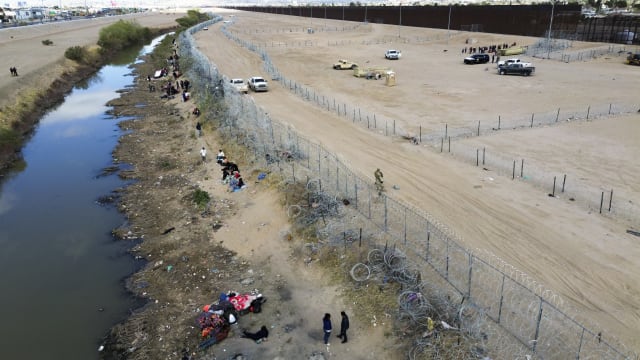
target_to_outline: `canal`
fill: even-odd
[[[128,252],[131,242],[113,240],[111,230],[122,225],[126,219],[112,206],[101,206],[97,200],[126,184],[115,174],[104,173],[104,169],[113,165],[111,153],[122,133],[116,124],[123,119],[107,115],[106,102],[119,96],[117,90],[133,85],[134,79],[128,66],[144,53],[150,52],[161,38],[157,38],[149,45],[135,51],[102,68],[97,74],[73,89],[62,104],[42,118],[32,137],[23,149],[24,169],[5,178],[0,185],[0,332],[0,359],[98,359],[98,349],[110,327],[126,318],[130,311],[141,304],[124,289],[124,279],[140,266]]]

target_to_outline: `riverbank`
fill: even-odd
[[[133,251],[134,255],[149,261],[145,268],[128,279],[127,286],[135,295],[147,299],[147,305],[133,313],[129,319],[115,327],[105,341],[102,358],[160,359],[173,358],[212,359],[241,353],[248,358],[296,359],[335,355],[351,359],[399,359],[397,343],[391,334],[389,318],[382,312],[364,322],[357,315],[359,305],[354,298],[345,302],[342,281],[347,275],[346,270],[327,272],[311,257],[301,251],[305,239],[296,239],[277,190],[280,184],[277,175],[268,173],[266,179],[258,181],[257,174],[266,170],[247,162],[242,149],[219,137],[204,118],[198,119],[191,113],[195,101],[205,95],[195,93],[192,100],[183,103],[180,98],[162,99],[159,92],[150,92],[146,78],[158,65],[153,62],[166,58],[161,47],[133,70],[137,77],[136,86],[111,103],[115,115],[136,116],[136,120],[125,120],[119,125],[126,132],[114,153],[114,162],[131,164],[133,168],[119,172],[121,177],[132,180],[132,185],[117,192],[121,195],[119,209],[128,217],[128,226],[114,231],[125,239],[144,239]],[[202,306],[215,301],[221,292],[232,290],[243,292],[258,288],[268,299],[261,313],[242,316],[224,341],[204,350],[197,349],[201,337],[194,321]],[[352,316],[350,343],[332,342],[331,349],[322,344],[322,317],[325,312],[333,313],[336,328],[342,309]],[[212,159],[220,147],[239,167],[249,188],[231,193],[220,181],[220,167]],[[257,344],[241,337],[242,329],[255,331],[264,325],[270,329],[269,342]],[[196,189],[207,192],[212,200],[206,208],[197,207],[192,198]],[[196,136],[195,124],[199,120],[205,124],[203,137]],[[203,163],[199,151],[203,146],[209,151],[208,159]],[[156,81],[157,89],[165,81]]]
[[[110,60],[102,58],[99,63],[90,65],[80,65],[63,57],[65,50],[72,46],[88,46],[96,43],[101,28],[122,18],[113,16],[113,19],[87,20],[3,29],[3,36],[0,42],[0,59],[2,63],[17,67],[19,76],[15,77],[7,75],[0,77],[0,177],[13,167],[21,168],[21,149],[42,116],[62,101],[65,95],[80,81],[89,77]],[[175,14],[166,14],[158,15],[141,14],[124,17],[151,28],[154,34],[160,34],[176,28],[175,18],[180,17]],[[41,43],[45,40],[50,40],[53,44],[47,47]]]

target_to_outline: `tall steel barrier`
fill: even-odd
[[[526,275],[490,254],[471,251],[462,247],[453,231],[437,221],[424,210],[415,208],[383,193],[379,196],[372,186],[373,181],[362,174],[356,173],[347,161],[338,157],[329,150],[299,134],[270,116],[253,101],[252,97],[240,94],[231,87],[227,78],[197,49],[192,33],[221,20],[217,18],[209,22],[194,27],[180,35],[180,49],[183,59],[190,58],[189,76],[194,79],[194,93],[223,102],[225,109],[216,111],[209,120],[217,126],[222,136],[233,139],[249,148],[254,158],[246,160],[277,170],[287,182],[307,181],[308,186],[312,185],[340,199],[348,200],[349,207],[359,214],[359,218],[341,218],[338,226],[344,229],[367,224],[365,230],[373,238],[380,238],[380,234],[392,239],[394,247],[406,254],[422,271],[434,274],[448,286],[441,291],[454,294],[479,310],[508,336],[488,341],[495,345],[489,352],[501,354],[499,358],[578,359],[638,359],[638,355],[630,351],[609,334],[596,331],[565,309],[561,299]],[[273,71],[267,57],[263,56],[266,68]]]

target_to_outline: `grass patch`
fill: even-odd
[[[192,197],[192,199],[198,208],[202,210],[206,208],[210,201],[210,195],[205,191],[198,189],[197,189],[193,192]]]

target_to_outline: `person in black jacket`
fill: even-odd
[[[341,321],[340,332],[338,336],[337,337],[342,339],[342,343],[346,343],[347,341],[347,331],[349,328],[349,319],[344,310],[341,313],[342,320]]]
[[[255,341],[265,341],[268,337],[269,333],[267,328],[266,326],[262,326],[260,330],[258,332],[252,333],[245,330],[244,329],[242,337],[251,339]]]
[[[234,171],[238,171],[239,173],[239,169],[238,166],[234,163],[227,160],[228,161],[223,161],[221,165],[223,166],[222,171],[223,172],[222,181],[225,181],[229,175],[233,175]]]

